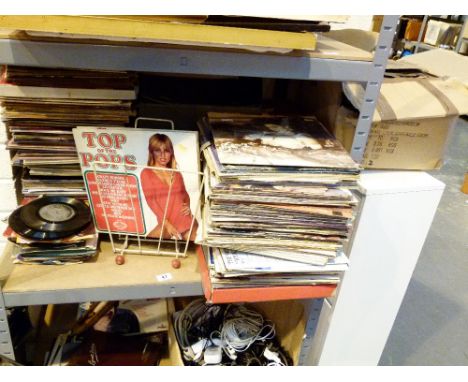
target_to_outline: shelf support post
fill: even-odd
[[[464,21],[459,34],[455,49],[456,52],[459,53],[463,42],[464,40],[464,36],[463,38],[466,29],[468,28],[468,16],[466,15],[462,17],[464,17]]]
[[[324,298],[320,299],[316,299],[308,300],[305,304],[305,308],[307,319],[306,327],[299,356],[299,366],[309,365],[309,361],[308,357],[310,352],[313,347],[315,336],[317,329],[320,316],[324,302]]]
[[[399,15],[388,15],[384,17],[379,37],[375,51],[372,65],[366,85],[363,102],[361,107],[351,152],[351,157],[357,162],[361,162],[363,158],[369,133],[371,128],[373,117],[380,91],[381,85],[383,80],[388,58],[391,50]]]
[[[1,354],[11,359],[15,360],[13,346],[7,318],[6,306],[4,301],[3,294],[0,286],[0,354]]]
[[[415,47],[414,54],[418,53],[424,34],[427,24],[429,17],[428,15],[425,15],[419,32],[417,42]]]

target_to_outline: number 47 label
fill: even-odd
[[[162,282],[167,281],[172,279],[172,274],[170,273],[164,273],[166,274],[161,274],[156,276],[157,280],[160,282]]]

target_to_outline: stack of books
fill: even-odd
[[[136,97],[136,77],[126,72],[108,72],[89,70],[57,69],[3,66],[0,76],[0,95],[1,117],[10,138],[6,148],[12,152],[12,165],[20,169],[16,171],[20,184],[20,193],[24,196],[53,195],[85,195],[85,191],[77,154],[71,129],[79,125],[94,126],[108,125],[123,126],[128,124],[133,113],[132,102]]]
[[[204,211],[203,242],[213,288],[233,288],[265,286],[306,285],[337,285],[340,273],[347,268],[347,258],[343,253],[343,246],[351,232],[357,201],[351,190],[357,186],[360,168],[350,157],[339,142],[313,116],[246,115],[210,114],[199,123],[205,161],[205,191],[206,197]]]

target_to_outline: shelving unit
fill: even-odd
[[[417,41],[411,42],[415,47],[414,53],[418,53],[421,50],[425,50],[434,49],[438,46],[431,45],[423,42],[423,37],[426,29],[427,23],[430,17],[429,15],[424,16],[420,31],[418,37]],[[464,21],[459,34],[456,45],[453,49],[454,51],[459,52],[464,38],[464,31],[467,26],[468,21],[468,17],[464,15]]]
[[[365,83],[364,101],[360,113],[351,155],[357,162],[362,159],[397,23],[399,16],[385,16],[374,55],[324,37],[319,38],[317,51],[305,54],[262,54],[240,50],[199,49],[176,46],[132,46],[47,42],[35,42],[22,40],[0,39],[0,64],[61,68],[108,69],[147,72],[222,75],[311,80],[344,81],[356,81]],[[0,301],[0,353],[14,357],[5,308],[16,306],[137,298],[190,296],[203,295],[195,255],[184,259],[182,269],[174,271],[166,258],[132,255],[124,266],[116,267],[108,243],[102,243],[100,253],[96,261],[75,266],[57,267],[29,266],[12,266],[1,286]],[[321,364],[323,346],[330,346],[329,338],[336,333],[329,327],[331,318],[338,320],[344,317],[331,316],[335,306],[340,306],[340,298],[346,287],[342,284],[334,298],[305,301],[307,323],[299,358],[301,364]],[[156,275],[171,272],[173,279],[163,282],[158,282]],[[401,287],[397,300],[403,297],[409,279],[399,280]],[[426,232],[422,229],[413,241],[424,242]],[[345,277],[344,282],[357,274],[352,267]],[[428,208],[429,216],[438,197],[436,193]],[[387,337],[391,326],[381,333],[379,337]],[[8,259],[0,257],[0,266],[8,263]],[[359,239],[360,244],[369,238],[368,233]],[[395,317],[399,304],[391,306]],[[352,342],[342,339],[344,344],[352,347]],[[419,254],[416,247],[411,248],[417,258]],[[366,226],[372,223],[372,218],[366,218]],[[373,190],[371,186],[364,190],[364,194]],[[358,289],[353,293],[363,293],[364,289]],[[373,255],[367,252],[364,257]],[[435,187],[438,193],[442,189]]]
[[[38,42],[22,40],[0,39],[0,59],[2,64],[45,67],[112,70],[123,70],[145,72],[223,75],[291,79],[341,81],[356,81],[366,83],[365,100],[360,114],[351,153],[354,160],[361,161],[370,129],[372,118],[396,28],[399,16],[385,16],[383,21],[379,38],[374,55],[364,51],[322,36],[318,39],[316,51],[307,53],[276,54],[270,53],[262,54],[240,50],[203,49],[164,45],[154,46],[138,46],[104,45],[76,43]]]

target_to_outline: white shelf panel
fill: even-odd
[[[316,52],[295,52],[288,54],[257,53],[244,50],[211,49],[166,45],[137,46],[121,45],[105,45],[71,42],[41,42],[26,40],[0,39],[0,64],[46,67],[134,71],[145,72],[239,76],[273,78],[330,80],[337,81],[366,81],[372,65],[373,54],[322,36],[318,39]]]
[[[372,170],[366,170],[361,173],[361,175],[359,183],[362,193],[368,196],[371,195],[376,195],[393,194],[414,192],[433,191],[439,191],[444,190],[445,184],[425,172],[419,171],[394,171]]]
[[[4,300],[7,307],[18,306],[113,300],[153,298],[203,295],[202,287],[196,254],[190,250],[188,257],[180,259],[182,264],[181,268],[175,270],[171,265],[172,257],[164,256],[126,255],[126,264],[119,266],[114,263],[115,256],[112,252],[110,242],[100,242],[101,250],[95,261],[86,262],[82,264],[59,266],[17,264],[13,266],[2,287]],[[173,279],[161,282],[157,280],[156,275],[171,273]],[[11,243],[4,251],[7,258],[11,250]]]

